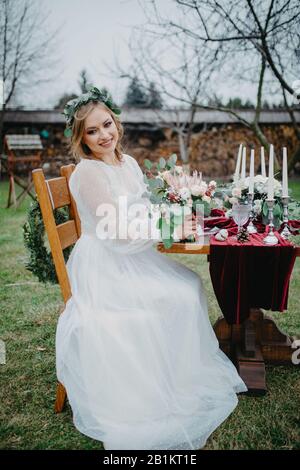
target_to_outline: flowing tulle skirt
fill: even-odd
[[[58,323],[56,341],[57,374],[60,381],[65,385],[73,414],[74,424],[83,434],[104,442],[106,449],[198,449],[204,446],[208,436],[226,419],[238,403],[236,393],[248,390],[232,363],[220,349],[208,317],[206,297],[200,277],[194,272],[157,251],[154,247],[133,255],[123,255],[105,247],[96,237],[83,234],[72,251],[67,267],[71,282],[72,294]]]

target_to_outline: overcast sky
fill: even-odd
[[[42,88],[33,96],[29,95],[24,103],[25,107],[38,108],[53,106],[64,93],[69,92],[79,93],[78,80],[80,71],[85,67],[91,80],[97,86],[105,86],[111,91],[116,102],[122,104],[127,83],[124,79],[118,79],[110,73],[105,64],[109,64],[113,68],[116,56],[124,68],[130,67],[131,58],[128,46],[128,42],[134,26],[144,24],[145,16],[138,0],[38,0],[42,10],[50,13],[47,26],[50,31],[61,25],[57,53],[60,58],[60,65],[57,71],[58,75],[56,79]],[[240,96],[251,99],[255,98],[255,88],[248,84],[240,84],[237,90],[222,79],[217,91],[226,97]],[[175,10],[174,3],[170,0],[160,0],[159,5],[171,15]]]
[[[92,81],[99,86],[107,86],[113,94],[116,102],[123,97],[126,86],[124,79],[115,79],[105,65],[106,63],[113,67],[115,55],[125,65],[130,66],[131,59],[128,47],[128,42],[133,26],[144,22],[144,15],[137,0],[39,0],[40,5],[50,12],[48,23],[49,29],[54,29],[59,25],[63,25],[59,35],[60,41],[59,54],[61,61],[59,78],[50,86],[46,86],[39,100],[41,106],[52,105],[63,92],[79,92],[78,83],[79,73],[82,69],[86,68]],[[32,105],[36,105],[36,98]]]

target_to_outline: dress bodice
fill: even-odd
[[[93,235],[105,240],[107,246],[122,246],[122,251],[126,252],[126,247],[132,254],[132,250],[145,248],[147,245],[152,246],[159,238],[159,232],[151,229],[148,230],[148,239],[139,240],[133,239],[131,234],[127,232],[126,239],[120,235],[120,218],[118,217],[120,208],[120,197],[125,196],[127,208],[127,226],[141,223],[144,228],[149,226],[149,212],[151,205],[147,188],[142,171],[134,158],[124,153],[122,165],[114,166],[98,160],[81,159],[71,176],[69,184],[71,192],[76,203],[81,223],[82,232]],[[103,224],[101,238],[99,234],[99,215],[103,215],[104,208],[110,209],[107,218],[109,226],[104,238],[102,238],[103,233]],[[140,207],[138,215],[134,214],[129,208],[136,204]]]

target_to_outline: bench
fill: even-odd
[[[43,146],[39,135],[25,135],[9,134],[4,137],[4,149],[5,155],[1,157],[2,164],[9,176],[9,191],[7,205],[7,209],[12,205],[16,208],[20,205],[25,198],[27,194],[34,200],[35,196],[31,191],[33,187],[32,174],[32,170],[40,166],[41,164],[41,157]],[[15,188],[15,184],[19,185],[23,189],[17,197]],[[19,175],[26,173],[25,179]]]

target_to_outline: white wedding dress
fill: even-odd
[[[100,217],[96,215],[97,206],[103,202],[116,205],[118,195],[128,195],[129,203],[138,202],[149,203],[142,172],[135,159],[123,154],[124,162],[121,166],[111,166],[101,161],[81,159],[70,178],[70,189],[77,205],[82,227],[82,235],[74,247],[67,264],[71,285],[72,295],[59,319],[56,337],[56,362],[58,379],[65,386],[73,413],[74,424],[80,432],[104,443],[106,449],[115,450],[133,449],[160,450],[198,449],[204,446],[209,435],[224,421],[238,404],[237,393],[248,390],[232,363],[221,350],[209,320],[206,297],[201,280],[197,274],[183,265],[158,252],[155,246],[157,239],[100,239],[95,230]]]

